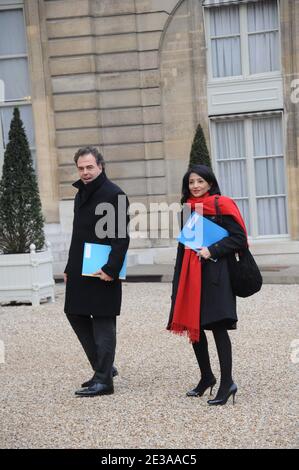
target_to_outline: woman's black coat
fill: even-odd
[[[229,276],[227,260],[228,256],[234,256],[234,252],[246,247],[247,242],[245,233],[237,222],[230,216],[221,216],[221,220],[216,220],[216,216],[209,216],[208,218],[224,228],[229,232],[229,236],[208,247],[213,259],[217,259],[217,263],[210,260],[202,260],[202,277],[200,323],[202,329],[212,329],[222,324],[226,329],[235,329],[237,320],[236,303],[236,298],[232,291]],[[184,252],[184,245],[179,243],[174,271],[171,308],[168,325],[169,330],[172,319]]]
[[[106,177],[103,171],[95,180],[86,185],[80,180],[72,185],[79,189],[74,202],[74,213],[73,230],[68,261],[65,271],[67,278],[65,304],[65,313],[72,315],[114,316],[120,314],[122,289],[121,282],[118,278],[129,244],[129,237],[127,231],[129,219],[128,212],[128,200],[123,191]],[[111,281],[104,281],[99,278],[86,277],[81,275],[84,246],[84,242],[109,245],[112,247],[107,264],[102,267],[103,271],[115,280]],[[95,231],[96,224],[103,217],[107,217],[107,212],[100,215],[94,214],[99,203],[111,203],[115,209],[115,237],[98,238]],[[118,219],[118,195],[122,195],[124,204],[122,205],[121,214],[122,219]],[[124,238],[119,238],[118,220],[122,220],[122,230],[124,230]]]

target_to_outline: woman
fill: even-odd
[[[203,215],[227,230],[230,235],[207,247],[201,247],[198,253],[179,243],[178,248],[173,281],[172,305],[167,329],[179,334],[187,333],[192,344],[201,374],[201,379],[195,388],[187,392],[187,396],[202,396],[209,387],[211,392],[216,383],[216,379],[212,371],[209,358],[207,338],[204,330],[211,330],[215,339],[220,365],[221,376],[220,385],[215,399],[207,401],[209,405],[224,405],[232,394],[234,403],[237,386],[233,381],[232,374],[232,357],[231,342],[227,330],[236,329],[237,318],[236,307],[236,298],[232,291],[228,268],[228,258],[238,251],[247,246],[247,236],[244,222],[236,204],[230,198],[222,196],[215,176],[209,167],[202,165],[193,165],[183,177],[181,204],[188,204],[192,211],[202,206]]]

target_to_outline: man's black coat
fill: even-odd
[[[103,171],[95,180],[86,185],[80,180],[72,185],[79,189],[74,202],[74,213],[73,230],[68,261],[65,271],[67,278],[65,302],[65,313],[72,315],[114,316],[119,315],[121,306],[121,282],[118,278],[129,244],[129,238],[127,230],[129,220],[128,209],[128,200],[123,191],[106,177]],[[104,281],[98,278],[86,277],[81,275],[84,246],[84,242],[104,244],[112,247],[107,264],[102,267],[103,271],[115,280],[111,281]],[[111,203],[115,209],[115,236],[108,236],[99,239],[96,234],[96,225],[104,216],[107,220],[107,212],[96,216],[96,207],[101,203]],[[122,196],[124,204],[119,206],[119,196]],[[117,225],[122,222],[122,227]],[[125,235],[123,239],[119,237]]]

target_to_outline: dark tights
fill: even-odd
[[[227,330],[223,328],[216,328],[212,330],[216,345],[220,366],[221,377],[220,386],[217,395],[221,395],[223,391],[227,390],[233,382],[232,375],[232,353],[231,342]],[[214,377],[210,363],[207,338],[204,330],[200,330],[200,341],[192,344],[201,373],[201,381],[202,385],[209,384]]]

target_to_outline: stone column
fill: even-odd
[[[57,172],[57,160],[55,144],[55,132],[51,90],[48,67],[47,56],[45,53],[47,38],[45,27],[44,7],[43,1],[27,0],[24,4],[28,45],[28,56],[31,80],[32,96],[32,104],[35,133],[37,167],[38,181],[43,211],[47,223],[58,222],[59,216],[58,206],[59,200]]]
[[[285,119],[286,125],[286,161],[288,192],[289,226],[292,239],[299,240],[299,213],[298,209],[299,191],[299,0],[285,0],[280,2],[281,16],[282,61],[284,84]]]

